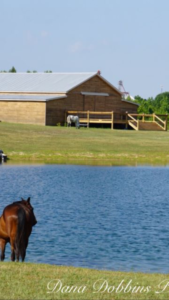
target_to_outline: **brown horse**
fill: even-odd
[[[11,246],[11,260],[15,262],[15,256],[17,261],[19,261],[20,256],[23,262],[26,254],[26,249],[28,245],[28,241],[33,227],[37,222],[35,215],[34,216],[33,208],[30,203],[30,196],[27,200],[21,199],[21,201],[14,202],[10,205],[6,206],[0,218],[0,241],[1,257],[1,261],[3,261],[5,257],[5,248],[7,243],[9,242]]]

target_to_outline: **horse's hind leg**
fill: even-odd
[[[22,243],[22,247],[20,247],[20,250],[16,244],[15,252],[16,256],[16,260],[18,263],[20,257],[22,261],[22,263],[25,259],[26,254],[26,250],[28,243],[28,241],[26,240]]]
[[[26,249],[22,249],[21,256],[22,262],[24,262],[26,254]]]
[[[11,237],[10,241],[11,249],[11,261],[15,261],[15,239]]]
[[[17,251],[16,242],[16,237],[17,225],[17,221],[14,219],[13,219],[10,224],[9,232],[8,234],[10,237],[11,253],[11,261],[15,261],[16,255],[18,258],[18,254],[19,252]]]
[[[1,261],[4,261],[5,257],[5,253],[6,241],[1,239],[0,242],[1,256]]]

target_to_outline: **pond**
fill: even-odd
[[[3,163],[0,167],[0,213],[7,204],[30,196],[38,222],[31,235],[26,257],[26,261],[40,263],[75,266],[108,270],[135,271],[168,273],[169,229],[169,167],[110,167],[55,165],[22,165],[14,166]],[[6,253],[6,261],[10,260],[10,248],[8,245]]]

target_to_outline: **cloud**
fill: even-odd
[[[83,48],[83,46],[81,42],[76,42],[70,46],[70,52],[75,53],[81,51]]]
[[[49,36],[50,34],[48,31],[44,30],[43,31],[42,30],[40,34],[42,38],[45,38]]]
[[[30,30],[29,29],[26,33],[26,42],[30,45],[34,45],[35,44],[37,40]]]
[[[101,41],[101,45],[104,46],[109,46],[109,41],[105,39]]]
[[[94,49],[94,45],[92,44],[86,45],[83,43],[79,41],[75,42],[74,44],[70,45],[69,50],[70,52],[75,53],[83,51],[92,51]]]
[[[47,30],[44,30],[40,32],[33,32],[29,30],[27,30],[25,36],[26,43],[31,46],[37,45],[37,44],[41,41],[39,40],[44,41],[50,36],[50,32],[46,31]]]

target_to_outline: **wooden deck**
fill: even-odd
[[[118,112],[106,112],[86,111],[67,111],[65,114],[65,122],[67,122],[67,116],[70,115],[78,115],[80,124],[86,125],[86,127],[90,127],[90,124],[109,124],[111,125],[111,129],[114,129],[114,125],[117,124],[123,124],[126,129],[130,127],[131,127],[135,130],[161,130],[166,131],[167,129],[167,119],[168,115],[145,114],[133,114]]]

